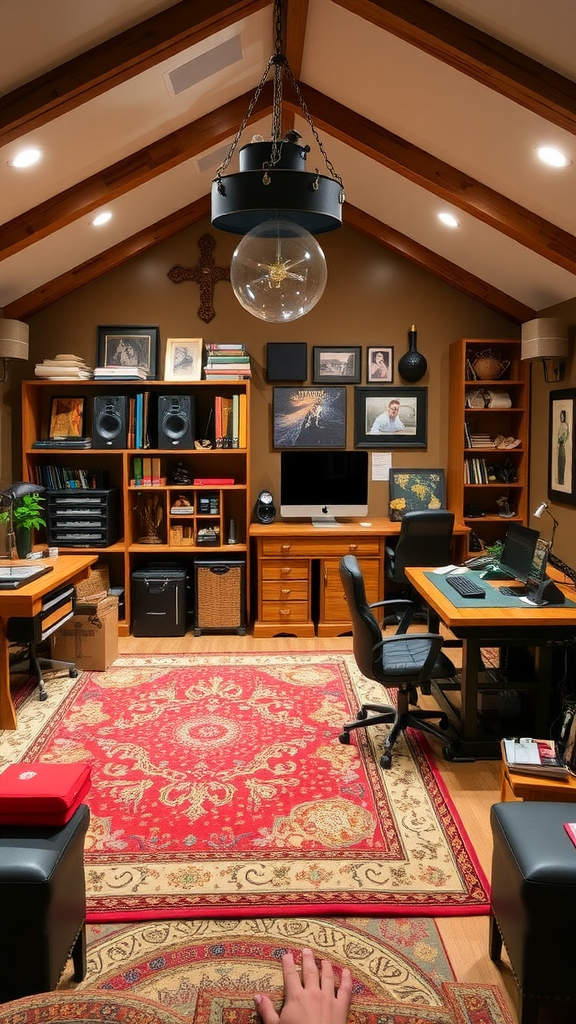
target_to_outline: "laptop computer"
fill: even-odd
[[[539,531],[514,523],[509,523],[507,530],[502,551],[498,559],[493,559],[490,564],[484,567],[483,574],[487,579],[496,580],[515,580],[525,584],[528,582],[539,537]]]
[[[53,566],[49,565],[27,564],[23,565],[17,563],[13,565],[7,563],[0,566],[0,590],[13,589],[19,588],[31,582],[35,579],[53,570]]]

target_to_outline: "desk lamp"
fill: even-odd
[[[7,555],[10,560],[16,560],[18,557],[14,527],[14,503],[26,494],[41,493],[46,489],[42,486],[34,483],[21,481],[13,484],[0,494],[0,504],[7,506],[8,512],[8,527],[6,536],[7,548]]]
[[[557,520],[550,511],[547,503],[543,502],[538,507],[533,514],[535,518],[540,519],[545,511],[549,515],[553,522],[552,534],[549,546],[549,551],[552,551],[553,544],[556,530],[559,524]]]

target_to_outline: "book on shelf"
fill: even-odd
[[[148,379],[148,374],[145,368],[136,366],[106,366],[102,367],[97,367],[94,371],[94,378],[97,380],[144,380]]]
[[[502,753],[509,771],[546,778],[569,779],[570,772],[554,741],[537,739],[526,737],[524,738],[502,739]]]

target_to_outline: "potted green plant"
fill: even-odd
[[[19,558],[25,558],[32,548],[32,530],[47,526],[43,514],[43,496],[38,493],[25,494],[20,498],[15,500],[12,512],[13,525],[16,538],[16,545]],[[6,522],[10,520],[10,508],[0,512],[0,522]]]

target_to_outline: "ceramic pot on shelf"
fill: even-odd
[[[400,359],[398,365],[398,369],[401,376],[404,380],[411,382],[417,382],[424,376],[427,370],[427,360],[417,349],[417,332],[413,324],[408,334],[409,350]]]

